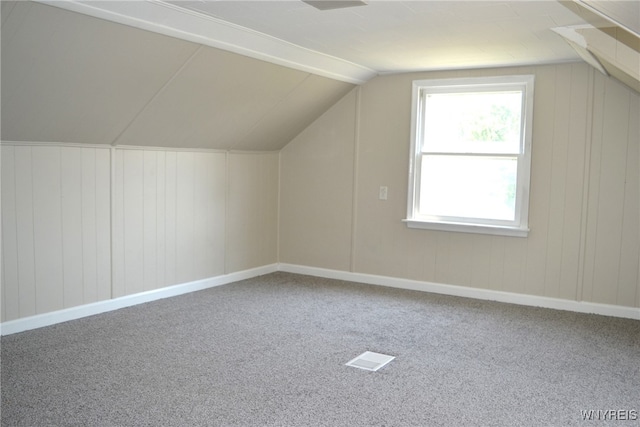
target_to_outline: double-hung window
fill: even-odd
[[[456,79],[421,80],[413,82],[412,132],[407,226],[415,228],[520,236],[528,234],[528,210],[534,77],[529,75],[497,77]]]

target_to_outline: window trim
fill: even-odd
[[[403,220],[409,228],[413,228],[522,237],[527,237],[529,232],[528,219],[530,188],[531,151],[533,112],[534,75],[513,75],[505,76],[420,80],[412,81],[412,107],[409,176],[407,211],[407,219]],[[421,159],[423,154],[422,145],[421,125],[423,114],[423,105],[422,98],[425,93],[444,93],[474,91],[515,89],[524,90],[521,118],[523,130],[522,131],[521,151],[517,156],[517,171],[515,220],[508,224],[500,220],[474,219],[458,221],[452,218],[440,220],[418,217],[417,212],[419,200]]]

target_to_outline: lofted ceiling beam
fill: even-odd
[[[146,1],[86,1],[70,0],[64,1],[34,0],[41,3],[149,31],[225,50],[290,68],[353,84],[362,84],[376,76],[377,72],[367,67],[296,45],[268,35],[203,14],[191,11],[160,0]]]

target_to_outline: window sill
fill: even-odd
[[[404,219],[403,221],[410,228],[444,231],[496,235],[518,237],[527,237],[529,230],[528,228],[479,224],[470,224],[446,222],[430,222],[411,219]]]

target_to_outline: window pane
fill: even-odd
[[[422,160],[419,207],[419,215],[505,220],[513,221],[515,217],[516,187],[517,179],[517,157],[492,157],[432,155],[423,155]]]
[[[519,154],[521,145],[521,123],[522,91],[506,91],[504,92],[482,92],[427,94],[425,99],[424,124],[423,134],[424,138],[423,152],[462,153],[500,153]]]

